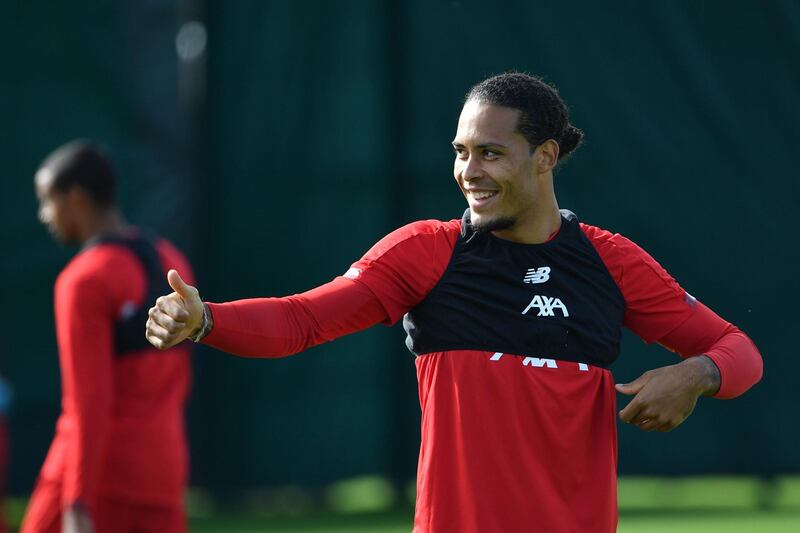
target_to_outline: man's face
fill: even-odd
[[[74,210],[71,205],[71,195],[67,192],[58,191],[53,187],[54,177],[51,171],[46,168],[42,168],[36,173],[35,181],[36,194],[39,202],[38,215],[40,222],[44,224],[56,239],[63,242],[74,242],[78,240],[77,227]]]
[[[470,207],[472,225],[480,231],[498,231],[513,228],[521,219],[525,219],[533,208],[533,199],[536,193],[533,178],[534,162],[529,143],[516,129],[519,111],[509,108],[485,104],[475,101],[468,101],[462,109],[455,138],[452,143],[456,154],[454,165],[454,176]]]

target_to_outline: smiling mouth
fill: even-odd
[[[498,191],[472,191],[468,194],[474,199],[479,201],[488,199],[496,195]]]
[[[491,191],[483,190],[479,191],[467,191],[469,203],[471,208],[477,208],[479,209],[488,206],[497,195],[499,191]]]

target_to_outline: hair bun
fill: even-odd
[[[569,156],[582,142],[584,134],[581,130],[570,124],[566,125],[561,141],[559,144],[560,151],[558,160],[561,160]]]

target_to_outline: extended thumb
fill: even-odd
[[[185,299],[193,296],[190,289],[193,288],[184,282],[179,273],[176,270],[172,269],[168,271],[167,277],[168,283],[173,290],[180,296]]]

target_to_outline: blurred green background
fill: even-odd
[[[0,371],[14,384],[16,397],[10,420],[11,449],[10,493],[23,497],[29,492],[50,440],[59,406],[59,382],[52,314],[52,282],[75,250],[56,247],[38,224],[31,176],[49,150],[74,137],[93,137],[108,146],[120,168],[123,206],[130,220],[158,230],[185,250],[196,267],[201,293],[211,301],[299,292],[338,276],[382,235],[415,218],[458,218],[466,205],[452,180],[451,141],[463,95],[474,82],[510,68],[537,73],[556,84],[572,110],[572,122],[586,132],[586,143],[556,176],[558,200],[585,221],[623,233],[644,246],[696,297],[748,332],[765,358],[765,378],[752,392],[733,402],[702,400],[694,415],[673,434],[648,434],[620,426],[620,473],[647,476],[747,475],[759,485],[800,471],[792,358],[798,285],[789,269],[800,260],[791,227],[798,208],[796,159],[800,113],[800,4],[792,0],[602,2],[552,1],[345,0],[338,2],[154,0],[48,2],[35,0],[0,3],[0,39],[5,61],[0,73],[0,159],[3,163],[0,215],[2,302],[0,309]],[[287,486],[320,492],[344,479],[378,475],[400,495],[415,475],[419,419],[413,363],[399,326],[379,327],[280,361],[245,361],[202,348],[196,350],[194,391],[189,415],[193,486],[212,501],[234,503]],[[620,382],[675,358],[628,335],[614,372]],[[775,493],[769,488],[753,493],[757,509]]]

